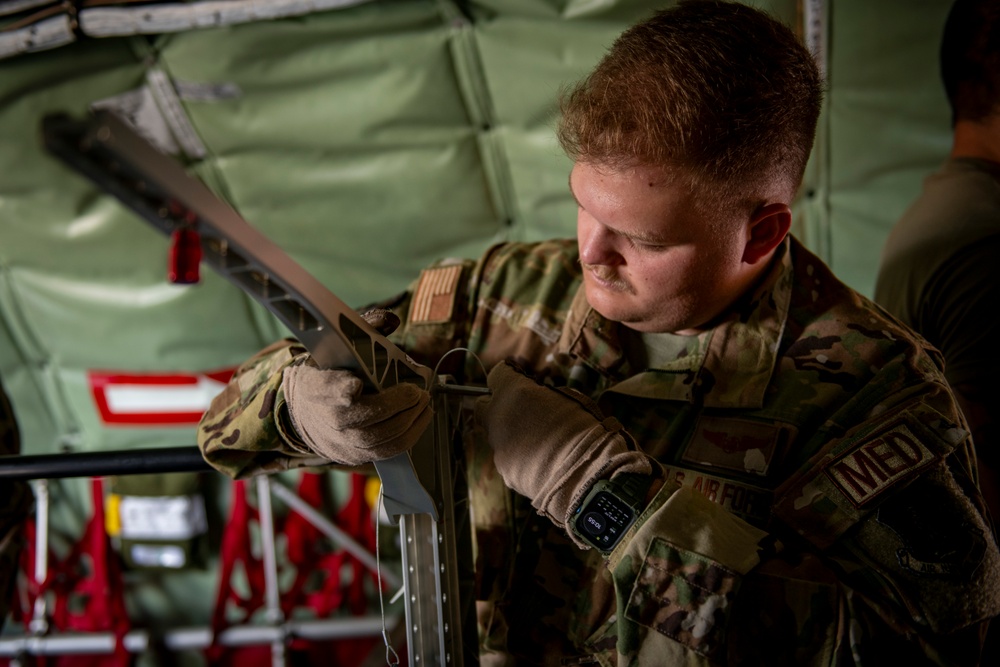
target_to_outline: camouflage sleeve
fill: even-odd
[[[482,261],[443,259],[423,270],[403,294],[390,301],[377,305],[391,309],[401,320],[401,324],[390,339],[409,354],[417,362],[438,370],[442,374],[457,375],[461,371],[462,357],[455,355],[446,356],[450,350],[467,345],[469,322],[478,274]]]
[[[203,416],[197,430],[197,442],[205,460],[217,470],[233,478],[240,478],[297,467],[328,466],[341,467],[315,455],[297,435],[291,425],[281,382],[284,369],[295,364],[305,363],[309,356],[305,348],[293,339],[285,339],[265,348],[242,365]],[[376,308],[388,309],[401,319],[401,326],[389,338],[418,362],[433,367],[442,356],[465,340],[470,286],[476,261],[441,260],[424,271],[408,290],[388,300],[359,309],[361,313]],[[455,372],[453,367],[440,367],[442,373]],[[460,364],[461,356],[453,359]]]
[[[235,479],[296,468],[331,464],[307,448],[291,426],[281,384],[283,369],[304,362],[310,357],[303,346],[289,338],[263,349],[238,368],[224,390],[214,399],[202,418],[197,430],[197,442],[205,460],[217,470]]]
[[[936,382],[913,388],[901,404],[873,411],[878,416],[851,429],[817,454],[798,475],[782,486],[774,506],[774,515],[797,532],[821,559],[837,586],[822,588],[826,601],[826,617],[799,607],[791,613],[797,617],[815,619],[834,629],[834,612],[850,621],[850,634],[833,635],[838,656],[859,656],[869,663],[895,662],[946,665],[978,665],[981,631],[1000,610],[1000,556],[977,485],[971,437],[950,391]],[[785,597],[782,609],[793,609]]]
[[[725,662],[737,656],[741,664],[794,665],[865,664],[977,665],[983,623],[1000,612],[1000,555],[984,517],[969,465],[969,440],[957,424],[919,400],[854,429],[831,442],[800,474],[778,490],[771,530],[782,542],[747,524],[693,490],[667,483],[608,562],[620,609],[615,625],[617,660],[620,665],[642,664],[645,655],[675,656],[686,664]],[[891,471],[908,474],[892,479]]]
[[[559,239],[538,243],[501,243],[491,246],[476,260],[442,260],[424,270],[405,295],[391,306],[404,322],[392,339],[419,362],[455,377],[459,382],[482,383],[489,369],[503,359],[514,359],[537,375],[550,372],[548,350],[557,341],[577,289],[580,271],[574,239]],[[473,354],[453,354],[461,349]]]

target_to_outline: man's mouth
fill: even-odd
[[[616,270],[611,267],[604,265],[599,265],[583,264],[583,267],[599,285],[607,290],[629,294],[635,293],[632,286],[629,282],[620,276]]]

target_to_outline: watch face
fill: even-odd
[[[597,548],[603,550],[609,550],[616,545],[633,521],[635,514],[632,508],[614,495],[605,491],[600,491],[593,496],[575,519],[575,524],[577,533]]]

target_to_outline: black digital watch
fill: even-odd
[[[630,473],[623,473],[610,480],[601,480],[594,484],[570,522],[573,533],[589,544],[606,554],[612,551],[645,508],[645,498],[653,479],[650,475]]]

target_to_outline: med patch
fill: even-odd
[[[918,437],[904,415],[889,423],[883,428],[872,433],[826,465],[823,472],[857,509],[863,508],[890,488],[937,460],[937,456]]]

